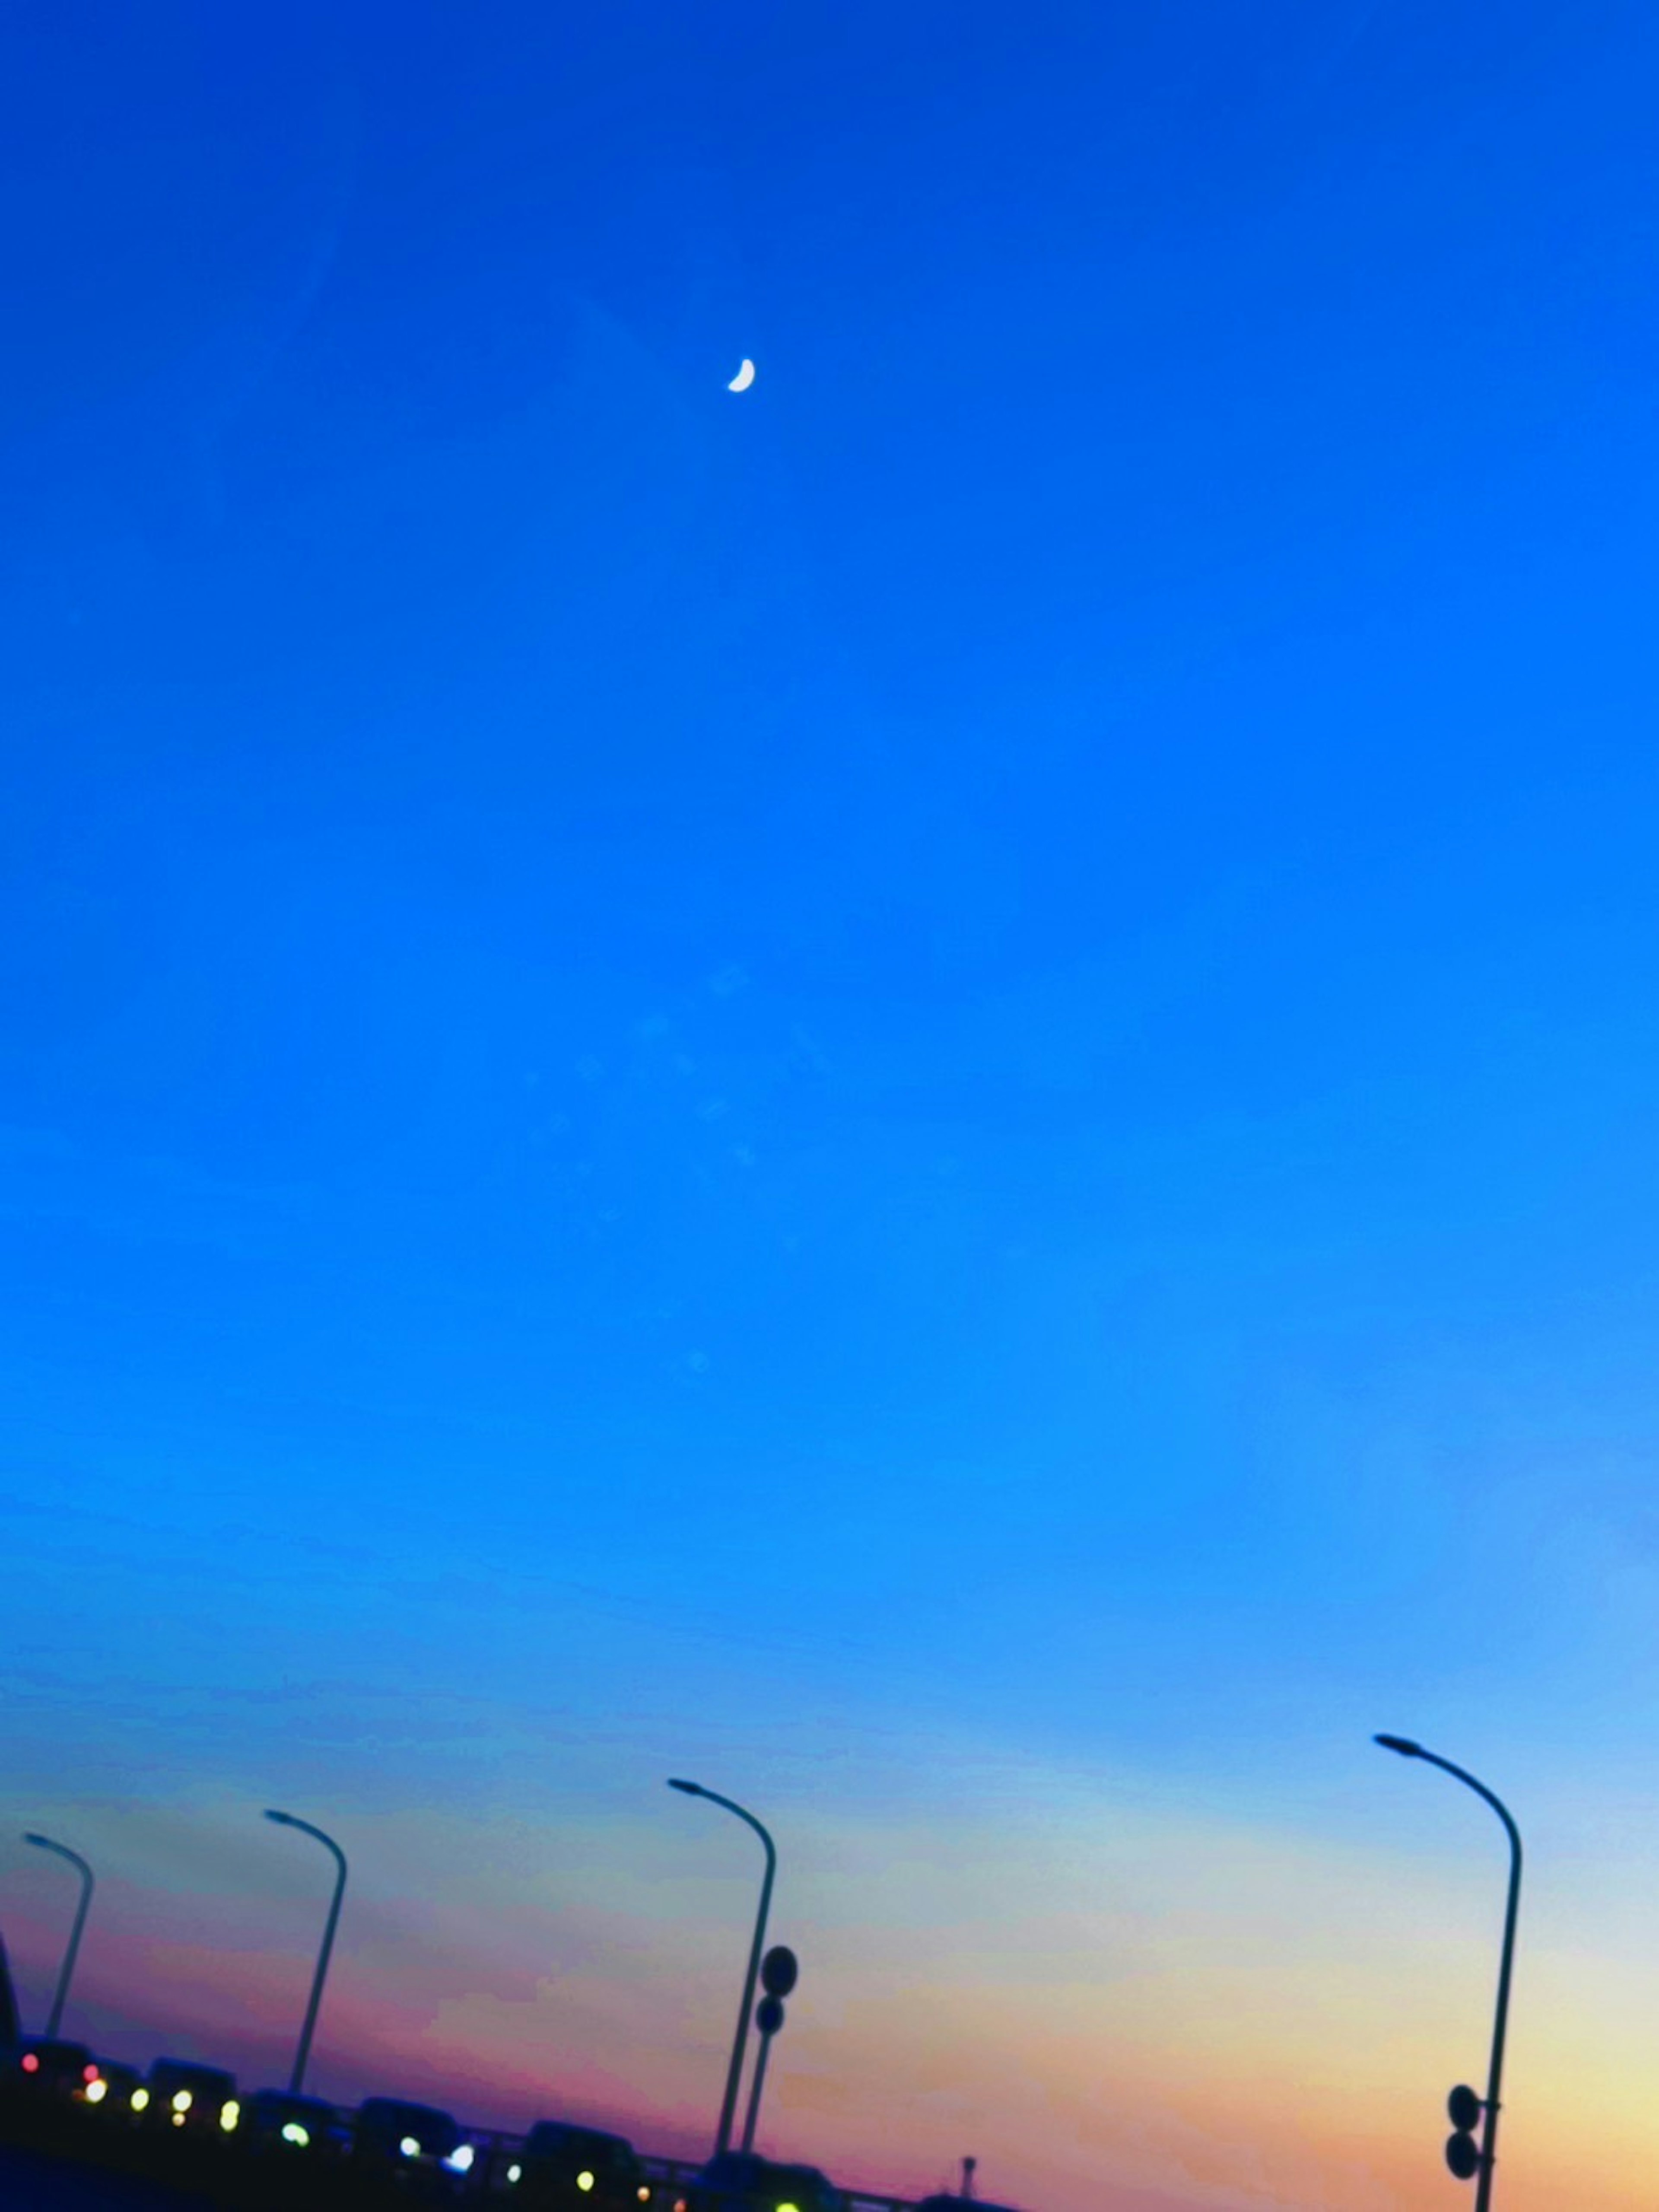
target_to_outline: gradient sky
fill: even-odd
[[[794,1],[24,4],[1,92],[9,335],[0,357],[0,1369],[5,1721],[0,1819],[77,1844],[101,1873],[69,2027],[129,2059],[185,2050],[283,2079],[329,1882],[322,1853],[257,1819],[276,1802],[331,1828],[354,1863],[314,2086],[433,2094],[476,2120],[587,2112],[689,2155],[712,2131],[759,1864],[752,1838],[662,1784],[686,1772],[756,1807],[780,1841],[775,1933],[802,1954],[761,2142],[866,2187],[921,2191],[975,2154],[985,2193],[1042,2212],[1389,2212],[1469,2201],[1440,2164],[1446,2088],[1484,2074],[1505,1860],[1498,1824],[1446,1778],[1374,1751],[1374,1729],[1417,1735],[1506,1796],[1529,1843],[1503,2148],[1507,2212],[1633,2212],[1651,2203],[1659,2042],[1659,772],[1652,635],[1659,500],[1652,144],[1659,17],[1636,0]],[[0,1916],[30,2020],[45,2012],[74,1884],[18,1842],[0,1844]]]

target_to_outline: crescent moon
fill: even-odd
[[[728,383],[727,389],[736,394],[748,390],[754,381],[756,374],[755,364],[746,357],[742,362],[737,375]]]

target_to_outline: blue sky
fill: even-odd
[[[1079,1773],[1192,1821],[1264,1823],[1291,1856],[1384,1835],[1419,1879],[1428,1804],[1364,1745],[1373,1727],[1419,1733],[1560,1824],[1659,1799],[1644,1715],[1653,1686],[1656,787],[1650,617],[1656,483],[1650,155],[1656,33],[1634,5],[1238,4],[989,9],[212,9],[163,3],[125,24],[76,8],[27,10],[2,139],[23,339],[0,358],[3,667],[0,1223],[18,1826],[84,1822],[148,1865],[124,1822],[297,1792],[313,1818],[396,1821],[408,1868],[422,1816],[599,1823],[623,1858],[674,1824],[659,1779],[701,1750],[712,1786],[866,1826],[954,1818],[967,1774],[1041,1769],[1062,1842]],[[918,2156],[909,2121],[854,2106],[818,2114],[823,2158]],[[5,1923],[28,1973],[52,1954],[50,1883],[20,1865]],[[1368,2182],[1281,2175],[1285,2203],[1393,2205],[1390,2149]],[[1132,2185],[1109,2126],[1042,2186]],[[1175,2155],[1133,2185],[1209,2203]],[[1448,1853],[1492,1843],[1443,1807]],[[640,1881],[696,1921],[666,1863]],[[168,1882],[123,1905],[134,1943]],[[881,1916],[923,1910],[897,1873]]]

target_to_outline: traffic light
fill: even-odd
[[[787,1946],[779,1945],[769,1951],[762,1962],[761,1978],[767,1995],[781,1999],[791,1994],[798,1980],[799,1965],[796,1954]]]
[[[1484,2106],[1472,2087],[1459,2084],[1449,2094],[1447,2110],[1455,2130],[1445,2145],[1446,2163],[1453,2174],[1462,2179],[1473,2179],[1481,2165],[1481,2153],[1473,2136]]]
[[[752,2150],[763,2081],[772,2041],[781,2028],[785,2016],[783,1999],[793,1990],[799,1976],[799,1961],[792,1948],[780,1944],[767,1953],[759,1970],[765,1993],[756,2009],[754,2021],[763,2041],[751,2081],[750,2095],[743,2141],[744,2154]],[[779,2207],[779,2212],[796,2212],[796,2207]]]
[[[799,1966],[796,1955],[788,1947],[780,1945],[769,1951],[762,1962],[761,1978],[766,1993],[757,2008],[754,2021],[761,2034],[769,2039],[782,2028],[785,2014],[782,1999],[792,1992],[798,1978]]]

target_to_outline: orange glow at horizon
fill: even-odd
[[[915,1820],[823,1820],[794,1838],[773,1931],[802,1950],[803,1978],[770,2070],[758,2147],[818,2164],[848,2185],[914,2197],[945,2183],[971,2149],[986,2196],[1052,2212],[1285,2207],[1307,2212],[1407,2212],[1442,2184],[1445,2093],[1457,2078],[1483,2082],[1495,1953],[1495,1855],[1475,1844],[1451,1864],[1180,1810],[1081,1808],[1062,1784],[1045,1820],[1041,1794],[944,1832]],[[483,1830],[449,1814],[374,1815],[349,1822],[356,1869],[313,2051],[312,2087],[343,2100],[398,2087],[505,2127],[567,2112],[622,2129],[646,2148],[686,2158],[705,2154],[730,2034],[751,1881],[717,1838],[669,1842],[654,1821]],[[1525,1903],[1505,2093],[1504,2202],[1512,2212],[1646,2207],[1652,2158],[1641,2061],[1656,2012],[1638,1961],[1659,1932],[1636,1881],[1601,1903],[1622,1945],[1589,1957],[1574,1942],[1574,1892],[1544,1864]],[[283,1898],[225,1899],[222,1935],[196,1899],[154,1883],[133,1884],[88,1942],[78,2001],[114,2018],[141,2063],[177,2041],[234,2065],[246,2087],[282,2078],[304,2003],[321,1904],[288,1869]],[[45,1959],[51,1938],[22,1926],[16,1949]]]

